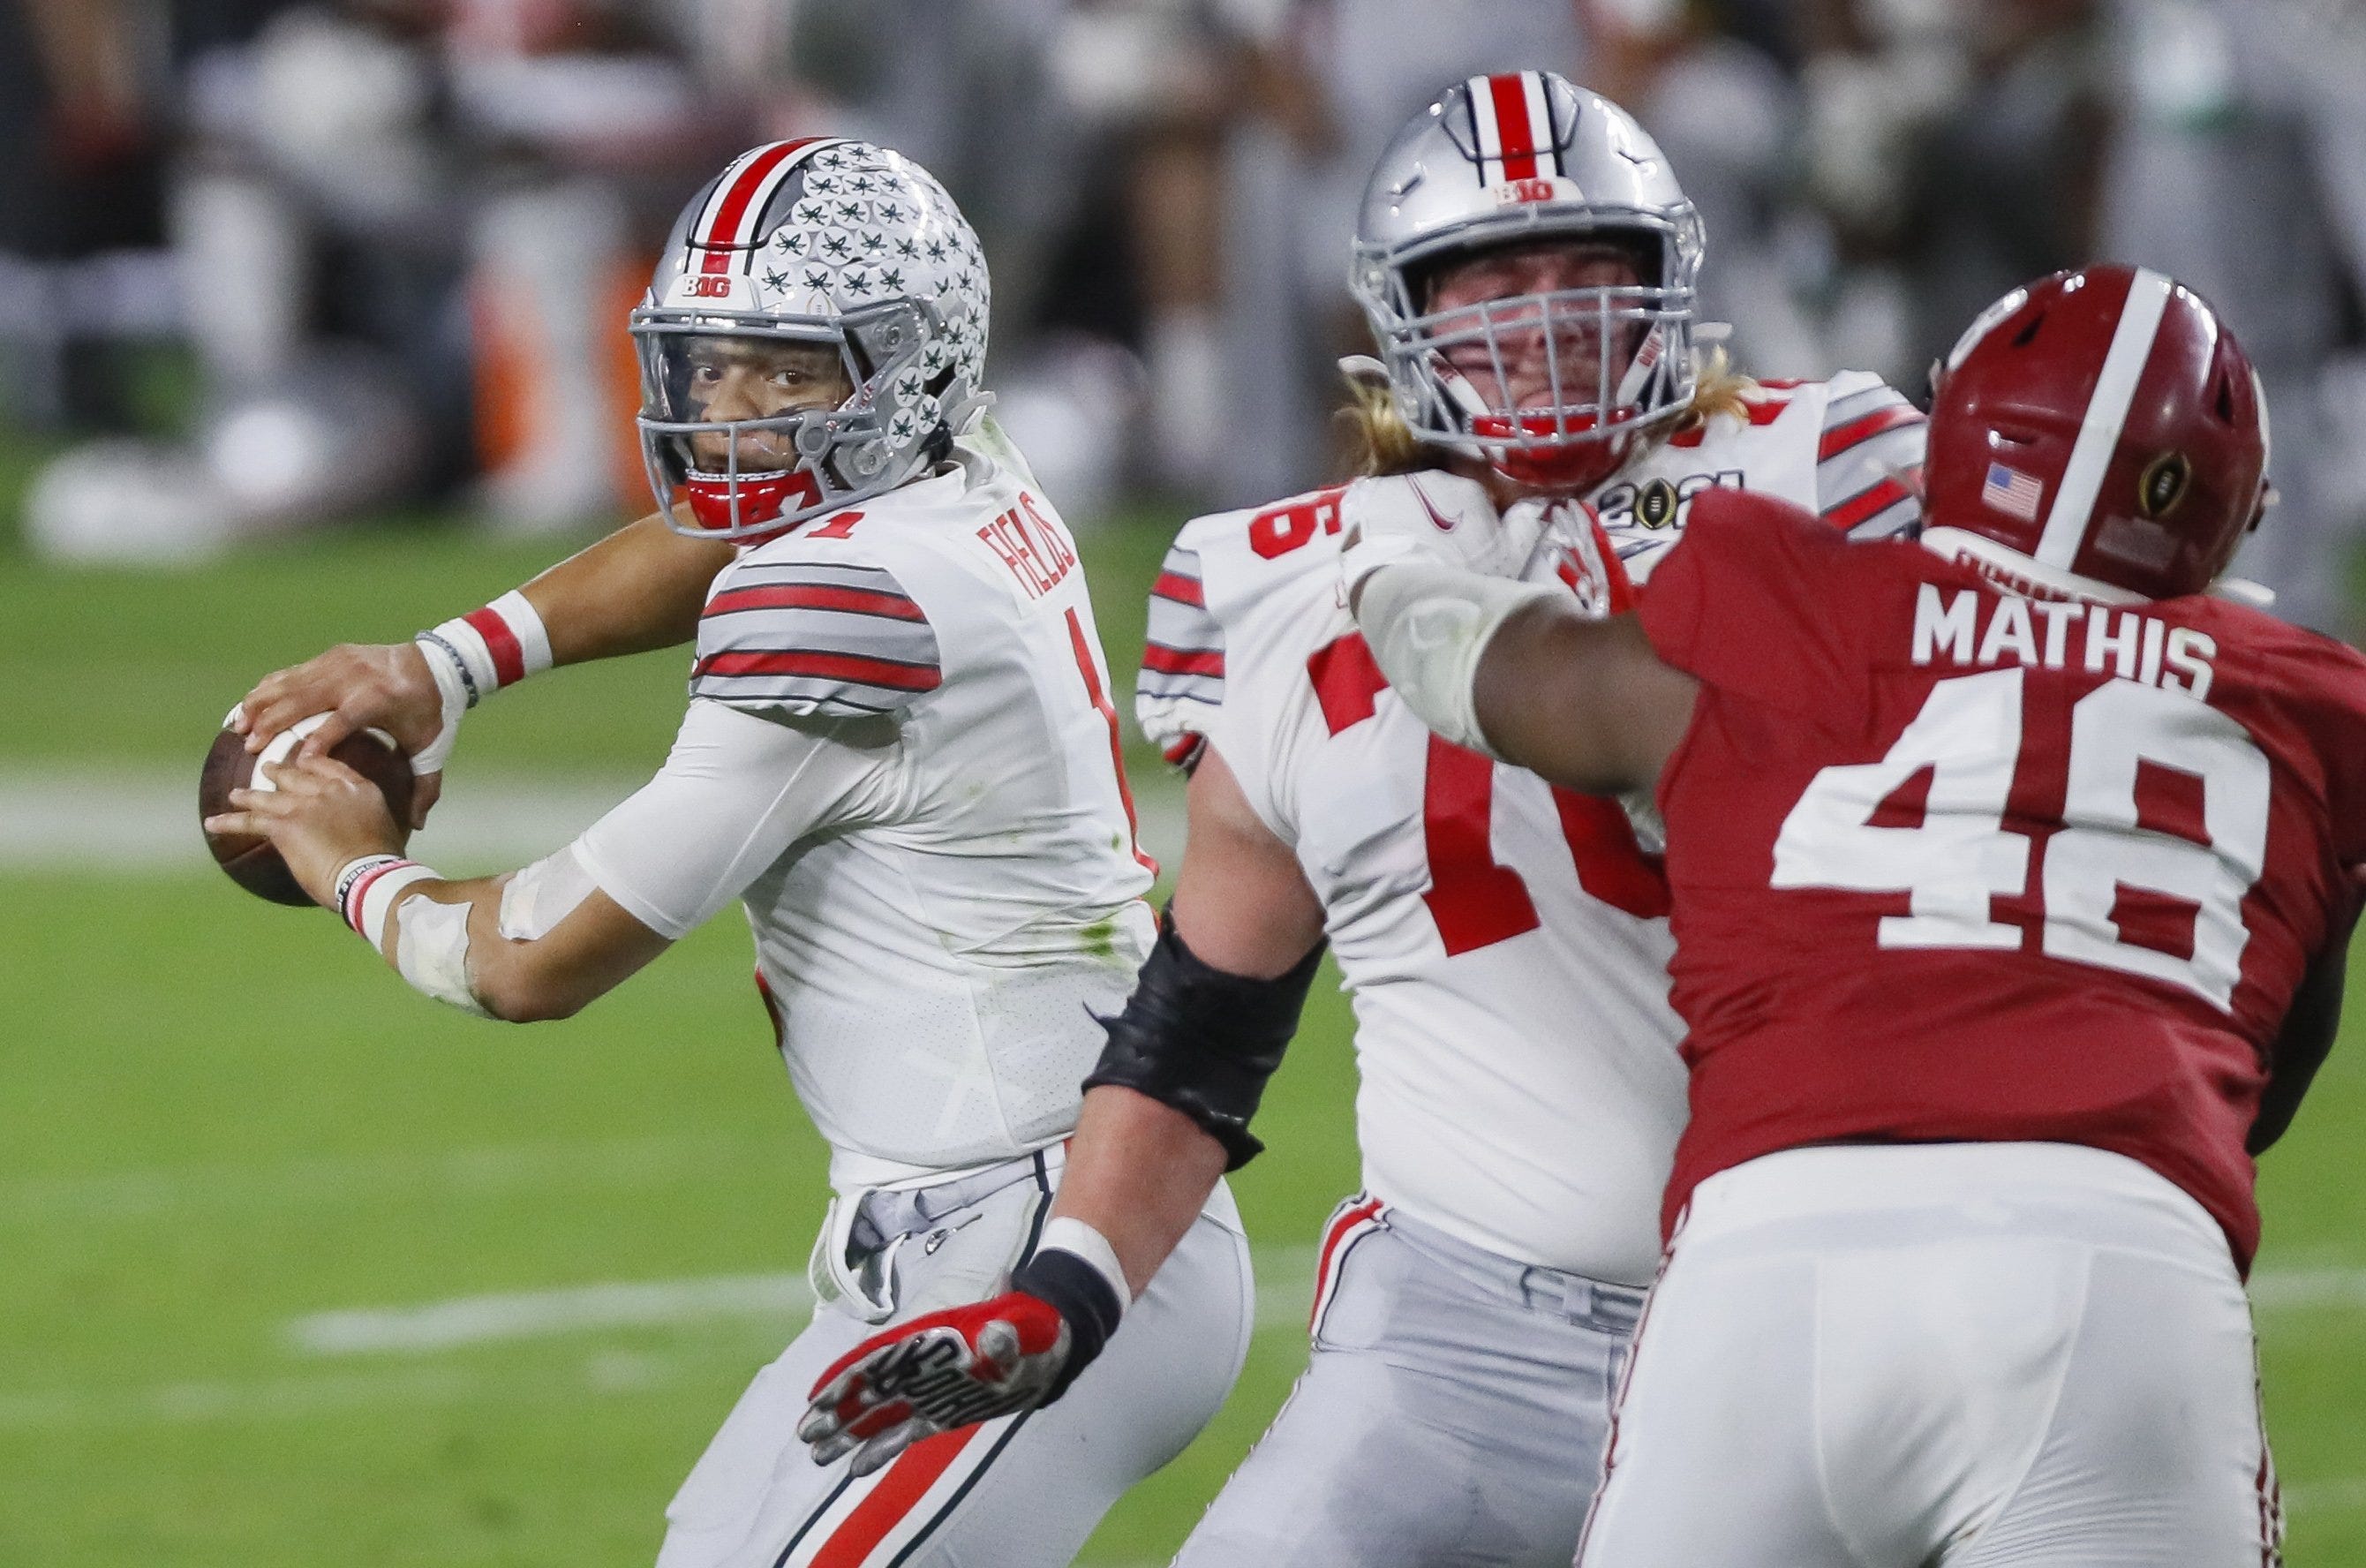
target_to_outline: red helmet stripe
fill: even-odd
[[[710,209],[710,217],[693,243],[706,251],[701,270],[712,274],[728,270],[732,247],[743,244],[742,232],[751,213],[758,211],[793,154],[823,140],[817,137],[771,144],[751,153],[737,175],[724,182]]]
[[[2042,564],[2070,570],[2085,540],[2101,481],[2116,448],[2138,384],[2146,366],[2174,285],[2167,276],[2145,267],[2135,270],[2112,336],[2034,555]]]
[[[1536,137],[1531,124],[1529,84],[1533,73],[1497,74],[1487,79],[1493,121],[1498,139],[1503,179],[1507,182],[1537,177]]]

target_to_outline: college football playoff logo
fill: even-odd
[[[2182,452],[2172,450],[2157,457],[2144,469],[2139,479],[2137,502],[2141,516],[2156,521],[2172,512],[2182,502],[2190,488],[2191,475],[2190,462]]]

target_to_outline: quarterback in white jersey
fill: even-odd
[[[699,542],[653,580],[660,595],[696,595],[689,708],[670,757],[652,782],[547,859],[504,877],[455,881],[407,861],[375,790],[332,761],[299,755],[216,825],[267,831],[313,896],[342,911],[416,988],[473,1012],[520,1021],[574,1011],[736,899],[754,931],[761,986],[794,1086],[831,1150],[832,1201],[813,1251],[814,1321],[752,1384],[670,1506],[660,1568],[1068,1562],[1117,1495],[1181,1450],[1219,1406],[1245,1356],[1252,1303],[1245,1243],[1227,1191],[1209,1192],[1173,1261],[1131,1307],[1136,1325],[1070,1400],[910,1448],[892,1462],[810,1463],[794,1430],[815,1381],[873,1330],[1022,1280],[1058,1299],[1063,1279],[1101,1291],[1098,1252],[1076,1253],[1046,1221],[1087,1076],[1155,938],[1108,675],[1071,536],[983,413],[986,281],[975,238],[936,181],[892,152],[831,140],[760,146],[735,161],[686,210],[634,327],[644,362],[643,439],[664,517]],[[414,649],[438,708],[433,752],[468,702],[551,659],[564,628],[522,592],[422,635]],[[649,626],[682,626],[618,565],[653,549],[645,540],[576,571],[569,593],[594,604],[603,586]],[[275,719],[299,696],[339,695],[332,674],[278,676],[254,706]],[[1112,1327],[1130,1303],[1096,1300]]]
[[[1319,1246],[1313,1359],[1297,1393],[1184,1548],[1179,1564],[1566,1563],[1573,1554],[1605,1441],[1617,1367],[1659,1255],[1658,1204],[1685,1111],[1679,1021],[1669,1006],[1667,896],[1646,820],[1436,739],[1385,683],[1337,593],[1341,541],[1370,507],[1420,508],[1436,528],[1493,529],[1499,502],[1520,549],[1507,571],[1566,586],[1600,614],[1621,608],[1707,486],[1747,487],[1805,504],[1850,534],[1881,537],[1912,525],[1921,416],[1874,376],[1774,386],[1695,368],[1688,330],[1698,226],[1648,139],[1618,108],[1546,73],[1520,73],[1458,85],[1409,128],[1372,177],[1356,281],[1389,360],[1363,408],[1381,477],[1188,524],[1155,586],[1136,709],[1144,728],[1191,773],[1191,836],[1166,937],[1238,986],[1276,978],[1326,936],[1354,1001],[1361,1082],[1356,1107],[1366,1190],[1344,1202]],[[1097,1073],[1057,1214],[1103,1227],[1131,1274],[1143,1269],[1142,1236],[1188,1212],[1189,1187],[1145,1193],[1138,1168],[1212,1156],[1225,1126],[1121,1100],[1144,1081],[1109,1074]]]

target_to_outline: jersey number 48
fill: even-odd
[[[2023,752],[2025,670],[2015,668],[1942,680],[1880,761],[1822,768],[1785,818],[1774,845],[1773,887],[1908,893],[1910,913],[1881,918],[1876,942],[1883,948],[2022,948],[2025,927],[1996,919],[1992,899],[2022,897],[2029,889],[2031,860],[2043,843],[2038,887],[2039,946],[2045,953],[2180,985],[2229,1011],[2248,937],[2240,906],[2263,869],[2270,803],[2270,764],[2236,721],[2184,694],[2110,680],[2070,705],[2067,768],[2059,780],[2022,780],[2025,799],[2060,799],[2056,822],[2021,818],[2028,831],[2003,827]],[[2199,839],[2140,821],[2140,782],[2153,769],[2200,789]],[[1918,826],[1881,825],[1886,807],[1926,773],[1928,788]]]

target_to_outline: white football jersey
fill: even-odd
[[[1685,1110],[1680,1022],[1667,1003],[1670,937],[1664,881],[1618,804],[1567,792],[1434,737],[1387,689],[1338,595],[1336,490],[1193,521],[1181,531],[1155,592],[1136,715],[1174,761],[1188,762],[1204,739],[1222,754],[1260,818],[1290,847],[1326,911],[1328,933],[1357,1011],[1360,1083],[1357,1111],[1366,1187],[1375,1196],[1497,1254],[1621,1283],[1647,1282],[1659,1258],[1658,1205]],[[1771,386],[1753,395],[1746,417],[1724,416],[1635,460],[1586,500],[1628,573],[1643,576],[1681,530],[1692,494],[1719,483],[1762,491],[1809,506],[1854,534],[1887,536],[1916,521],[1912,470],[1921,463],[1921,419],[1902,396],[1873,377],[1854,373],[1828,383]],[[1598,607],[1614,592],[1582,521],[1554,533],[1529,575],[1563,581]]]
[[[684,826],[690,833],[749,835],[790,821],[755,854],[701,853],[723,866],[704,910],[742,897],[785,1060],[801,1100],[833,1150],[832,1182],[842,1190],[916,1179],[1021,1155],[1067,1134],[1105,1037],[1091,1015],[1121,1010],[1154,939],[1150,862],[1139,852],[1119,752],[1119,719],[1073,539],[1029,479],[968,443],[945,469],[745,551],[714,583],[698,631],[693,711],[668,772],[697,776],[696,743],[731,725],[696,720],[707,703],[827,738],[828,758],[770,784],[788,804]],[[578,842],[596,882],[661,932],[695,920],[697,898],[669,898],[650,815],[627,803]]]

